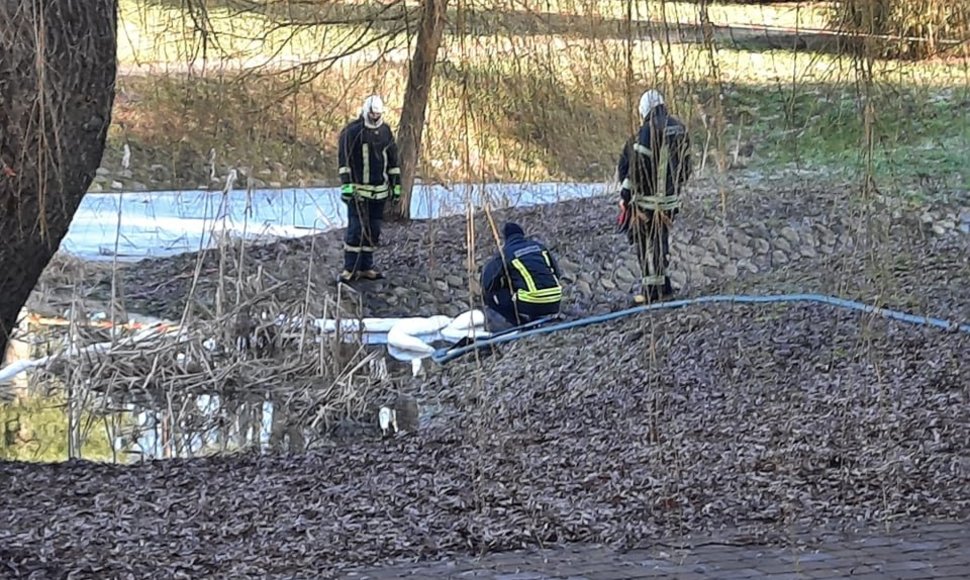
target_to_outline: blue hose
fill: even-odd
[[[690,305],[710,303],[742,303],[746,304],[808,302],[819,303],[881,316],[892,319],[913,324],[931,326],[950,331],[956,330],[970,335],[970,324],[960,324],[936,318],[919,316],[889,309],[881,308],[850,300],[817,294],[788,294],[784,295],[757,296],[753,295],[714,295],[656,303],[542,327],[490,337],[460,348],[438,349],[431,357],[435,362],[442,364],[482,347],[509,342],[530,336],[590,325],[626,317],[648,311],[677,308]]]

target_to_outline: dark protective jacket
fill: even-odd
[[[665,106],[660,105],[646,118],[637,135],[630,138],[624,146],[618,165],[618,178],[623,189],[630,190],[636,203],[644,209],[676,210],[681,206],[679,197],[682,186],[692,174],[692,160],[690,154],[690,139],[685,126],[679,119],[667,113]]]
[[[528,239],[521,235],[513,235],[507,239],[501,253],[495,255],[483,268],[481,285],[484,292],[492,293],[501,288],[510,288],[514,299],[519,303],[538,304],[555,304],[562,300],[562,288],[560,282],[561,272],[555,259],[543,244],[537,241]]]
[[[338,138],[338,152],[339,174],[342,184],[354,184],[357,192],[361,197],[378,200],[387,198],[392,188],[400,182],[400,171],[397,146],[392,130],[385,122],[375,129],[365,127],[363,115],[344,127]]]

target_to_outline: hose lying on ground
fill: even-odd
[[[711,303],[742,303],[747,304],[809,302],[825,304],[841,308],[873,314],[908,323],[931,326],[951,331],[958,331],[970,334],[970,324],[952,322],[936,318],[919,316],[889,309],[877,307],[854,301],[818,294],[787,294],[766,296],[748,295],[716,295],[661,302],[536,328],[508,333],[478,341],[463,347],[439,349],[432,354],[431,359],[438,363],[442,364],[480,348],[512,341],[531,336],[596,324],[654,310],[678,308],[684,306]]]

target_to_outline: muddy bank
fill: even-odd
[[[733,529],[749,537],[781,542],[793,527],[903,524],[922,518],[970,518],[966,488],[970,480],[970,416],[968,412],[970,337],[881,321],[862,321],[858,315],[815,306],[715,307],[663,313],[516,342],[496,357],[458,362],[411,387],[414,394],[456,406],[414,435],[379,443],[342,446],[305,455],[235,456],[119,467],[80,463],[54,465],[0,464],[7,490],[0,498],[0,533],[6,560],[19,571],[90,578],[120,575],[324,577],[345,567],[402,558],[420,558],[582,542],[632,547],[655,537]]]

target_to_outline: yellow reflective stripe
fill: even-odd
[[[537,304],[549,304],[561,301],[562,289],[557,280],[557,286],[551,288],[541,289],[537,289],[534,279],[519,259],[514,259],[511,263],[521,275],[526,284],[527,289],[521,289],[517,291],[516,296],[519,301]],[[544,256],[548,263],[549,259],[545,252],[543,252]]]
[[[356,193],[362,198],[376,200],[386,199],[390,194],[390,190],[388,184],[375,185],[355,184]]]
[[[669,145],[667,145],[665,141],[661,148],[660,159],[657,170],[657,183],[655,191],[660,192],[666,190],[666,181],[668,165],[669,164],[670,152]]]
[[[669,211],[681,208],[681,200],[679,196],[636,196],[635,201],[636,205],[642,209],[654,211],[658,210],[665,211]]]
[[[362,179],[364,184],[369,183],[370,177],[370,162],[369,160],[370,148],[368,143],[362,143],[363,172]]]
[[[652,150],[649,148],[643,145],[638,142],[634,144],[634,150],[639,153],[645,155],[652,155]]]
[[[391,175],[397,175],[401,174],[401,170],[399,167],[395,167],[388,170],[388,174]]]
[[[356,184],[357,191],[362,191],[374,193],[378,193],[386,191],[390,188],[387,184],[374,185],[360,184]]]
[[[656,275],[658,276],[644,276],[642,279],[642,283],[645,285],[653,286],[665,284],[666,280],[665,276]]]
[[[548,296],[534,296],[524,290],[519,290],[517,293],[517,300],[520,302],[536,304],[553,304],[561,301],[561,290],[556,295]]]
[[[632,189],[632,183],[630,179],[629,178],[625,178],[621,184],[621,188],[626,189]]]
[[[382,192],[371,192],[358,190],[357,193],[360,198],[371,200],[378,201],[385,199],[389,197],[389,191],[386,190]]]
[[[518,294],[527,294],[531,298],[537,299],[550,298],[557,298],[561,296],[563,290],[559,287],[547,288],[549,289],[538,290],[531,292],[520,290]]]
[[[353,246],[349,244],[345,243],[344,246],[344,250],[348,252],[356,253],[365,252],[375,252],[377,248],[373,246],[368,246],[364,245],[360,246]]]
[[[535,292],[537,289],[534,280],[520,259],[513,259],[511,263],[513,265],[523,278],[527,286],[528,292]]]
[[[350,174],[352,169],[348,166],[340,166],[338,172],[340,174]]]

